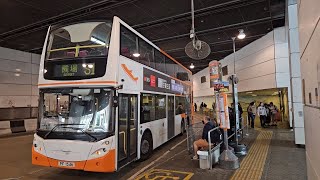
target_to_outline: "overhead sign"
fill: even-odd
[[[182,82],[153,71],[146,68],[143,68],[143,90],[160,92],[176,94],[190,94],[191,90],[191,86],[189,86]]]

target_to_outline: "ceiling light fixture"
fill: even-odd
[[[239,33],[237,37],[239,38],[237,39],[244,39],[246,36],[243,29],[239,29]]]
[[[246,92],[246,94],[252,94],[254,92]]]
[[[251,96],[256,97],[257,95],[256,94],[252,94]]]
[[[93,64],[88,64],[88,66],[90,69],[93,68]]]
[[[90,40],[95,43],[102,45],[106,45],[105,42],[102,41],[94,37],[91,37]]]
[[[16,71],[20,72],[22,70],[18,68],[14,70],[16,70]]]
[[[84,67],[85,69],[86,65],[85,63],[81,65],[83,66],[81,67]]]
[[[190,68],[190,69],[194,69],[194,67],[195,67],[193,63],[191,63]]]
[[[133,53],[134,58],[135,57],[139,57],[141,55],[138,53]]]
[[[19,77],[20,75],[21,74],[18,73],[14,74],[15,76]]]

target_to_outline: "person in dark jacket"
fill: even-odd
[[[208,141],[208,133],[211,129],[215,128],[214,124],[213,123],[207,115],[206,117],[204,117],[203,121],[202,121],[205,125],[203,129],[202,138],[194,142],[193,146],[194,148],[194,154],[195,154],[193,158],[194,160],[198,159],[197,151],[202,148],[205,148],[209,146]]]

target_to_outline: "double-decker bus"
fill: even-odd
[[[151,154],[153,150],[174,137],[184,132],[184,126],[191,117],[191,99],[192,88],[190,71],[151,42],[117,17],[114,17],[112,21],[81,22],[72,24],[66,24],[49,28],[42,51],[39,75],[39,107],[38,128],[34,136],[32,151],[32,163],[36,165],[99,172],[115,172],[130,162],[140,159],[147,159]]]

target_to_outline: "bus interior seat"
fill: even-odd
[[[69,51],[66,53],[67,57],[75,57],[75,51]]]
[[[124,47],[122,48],[121,49],[121,55],[128,57],[131,57],[131,55],[128,47]]]
[[[79,57],[84,57],[88,56],[88,51],[86,50],[82,50],[80,51],[79,52]]]

